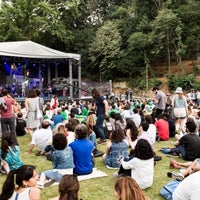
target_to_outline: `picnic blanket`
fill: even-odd
[[[98,168],[93,168],[93,172],[91,174],[83,175],[77,177],[79,181],[88,180],[88,179],[97,178],[109,176],[107,174],[102,171],[97,169]],[[58,185],[59,183],[60,182],[56,182],[52,185]]]

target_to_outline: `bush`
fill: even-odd
[[[183,76],[177,75],[169,75],[168,78],[168,87],[170,91],[174,91],[177,87],[182,87],[183,90],[190,90],[192,88],[197,90],[200,85],[195,79],[194,75],[190,74],[191,75],[181,75]]]

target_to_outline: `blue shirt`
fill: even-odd
[[[64,119],[62,115],[60,114],[56,114],[58,115],[54,115],[53,118],[54,126],[56,126],[56,124],[61,123],[65,120]]]
[[[92,157],[92,153],[94,146],[92,142],[88,139],[87,138],[83,139],[78,139],[68,145],[72,148],[73,152],[74,162],[75,167],[74,168],[74,173],[78,175],[82,175],[91,173],[93,169]]]

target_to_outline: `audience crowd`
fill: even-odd
[[[0,155],[1,157],[1,172],[6,174],[7,178],[4,184],[0,195],[0,199],[40,199],[40,191],[38,188],[48,187],[55,182],[59,182],[59,196],[54,199],[78,199],[79,182],[76,176],[91,174],[95,165],[95,157],[102,157],[102,161],[108,169],[118,169],[118,172],[113,173],[117,178],[114,190],[117,199],[125,200],[138,199],[136,200],[148,199],[141,190],[151,187],[153,183],[154,171],[154,166],[159,159],[154,152],[154,145],[156,141],[161,142],[174,138],[174,148],[171,148],[167,155],[181,158],[190,162],[182,163],[175,160],[170,160],[170,167],[183,170],[179,173],[174,172],[170,172],[166,175],[182,181],[175,190],[173,197],[176,200],[188,200],[200,195],[200,191],[196,186],[200,183],[199,179],[200,161],[200,141],[199,137],[200,129],[200,122],[199,99],[190,98],[193,93],[184,94],[182,88],[178,87],[171,98],[167,97],[165,93],[157,86],[152,89],[154,99],[136,99],[131,95],[130,99],[120,100],[114,98],[108,99],[102,95],[98,89],[94,88],[92,91],[93,100],[76,100],[60,101],[58,96],[54,95],[50,102],[45,103],[38,89],[30,89],[24,103],[20,104],[3,88],[0,99],[1,129],[2,130]],[[24,164],[20,156],[20,148],[17,137],[22,137],[29,134],[30,140],[30,144],[26,154],[32,154],[37,149],[35,156],[43,156],[52,162],[52,168],[41,172],[37,175],[35,166],[29,165],[31,163]],[[105,144],[105,152],[98,151],[98,144]],[[194,187],[189,183],[194,183]],[[194,192],[191,191],[195,188]]]

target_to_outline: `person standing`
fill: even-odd
[[[96,107],[96,114],[97,118],[95,127],[97,131],[100,136],[100,140],[99,142],[101,143],[106,142],[106,139],[104,131],[103,124],[106,117],[107,119],[108,115],[108,109],[109,109],[107,100],[105,99],[103,95],[101,95],[100,91],[98,89],[94,88],[92,91],[92,95],[95,101]]]
[[[175,90],[175,95],[173,96],[172,103],[175,119],[176,120],[175,123],[176,131],[177,133],[181,132],[185,133],[185,128],[186,118],[188,114],[188,110],[187,101],[186,97],[183,94],[183,92],[181,87],[177,87],[176,92]]]
[[[36,117],[37,104],[38,106],[39,102],[39,98],[37,96],[35,89],[31,89],[30,91],[29,89],[28,96],[25,100],[25,105],[27,112],[27,128],[28,132],[32,138],[32,135],[33,131],[39,128],[41,123],[39,118],[38,120]]]
[[[5,132],[9,132],[13,133],[11,135],[14,139],[17,144],[18,144],[16,133],[15,116],[14,112],[13,111],[13,106],[17,105],[17,102],[11,97],[6,89],[3,89],[2,93],[4,101],[7,108],[6,110],[4,107],[1,107],[1,124],[2,134],[4,134]]]
[[[55,95],[54,96],[51,100],[50,105],[52,110],[53,110],[57,108],[59,104],[58,97],[59,96]]]
[[[166,99],[167,101],[166,94],[164,92],[159,89],[160,88],[156,86],[154,87],[153,87],[152,91],[154,92],[155,96],[154,102],[156,105],[156,117],[155,115],[156,119],[160,114],[162,114],[166,107]]]

